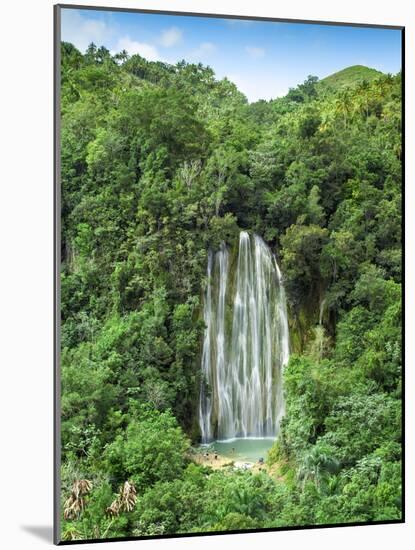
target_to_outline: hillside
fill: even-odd
[[[383,75],[383,73],[375,69],[360,65],[355,65],[346,68],[321,79],[319,83],[321,87],[339,89],[348,87],[352,87],[364,80],[370,82]]]

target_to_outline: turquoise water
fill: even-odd
[[[261,458],[266,459],[268,450],[271,448],[275,440],[271,438],[253,438],[251,439],[246,438],[242,439],[237,439],[226,441],[215,441],[210,447],[217,451],[221,455],[229,458],[235,461],[257,462]]]

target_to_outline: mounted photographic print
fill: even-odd
[[[402,299],[403,28],[75,6],[55,6],[56,136],[56,256],[55,543],[71,543],[381,523],[403,522],[402,414]]]

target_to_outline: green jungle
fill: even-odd
[[[212,69],[201,64],[149,62],[139,55],[115,54],[91,44],[83,56],[71,43],[61,43],[61,175],[62,186],[61,277],[61,538],[71,540],[244,530],[298,526],[402,520],[401,423],[401,188],[402,180],[401,75],[387,75],[362,66],[349,67],[325,79],[310,76],[284,97],[250,103],[229,79],[217,80]],[[290,339],[290,358],[283,375],[285,411],[279,436],[266,456],[262,468],[236,469],[231,461],[218,469],[197,459],[201,437],[198,419],[203,333],[203,301],[209,250],[217,251],[223,241],[234,247],[242,230],[260,235],[278,259],[285,285]]]

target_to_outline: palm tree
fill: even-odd
[[[339,91],[335,100],[334,101],[336,115],[342,116],[343,120],[344,127],[347,128],[347,121],[352,111],[352,105],[351,98],[350,94],[348,90]]]
[[[336,473],[339,471],[340,465],[338,461],[328,453],[329,450],[321,446],[316,445],[305,455],[300,465],[298,472],[298,477],[302,482],[303,488],[307,481],[314,481],[319,490],[321,486],[321,483],[325,481],[330,474]]]
[[[368,97],[370,88],[370,84],[367,80],[363,80],[355,89],[355,103],[360,111],[363,111],[366,121],[369,116],[369,106]]]
[[[236,512],[246,516],[257,517],[263,517],[265,513],[265,506],[263,501],[258,493],[247,490],[245,487],[236,487],[233,492],[232,500],[232,504],[229,509],[229,512]]]

